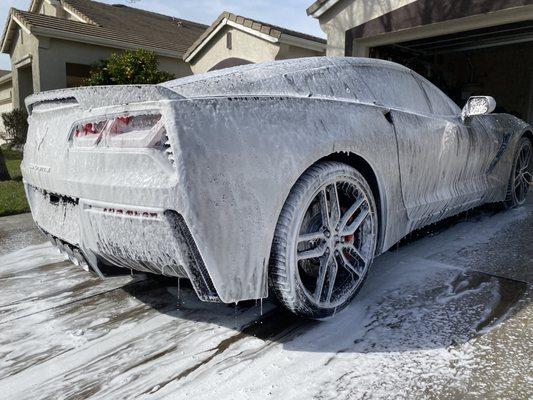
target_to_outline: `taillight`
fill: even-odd
[[[70,135],[73,147],[97,147],[140,148],[151,148],[163,146],[167,140],[165,129],[163,123],[161,114],[144,114],[140,115],[122,115],[103,120],[90,122],[84,122],[74,127]]]

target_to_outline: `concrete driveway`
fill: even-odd
[[[413,399],[528,399],[533,397],[533,308],[531,304],[533,277],[533,197],[520,209],[501,212],[487,206],[418,233],[393,250],[378,258],[360,295],[347,309],[325,322],[304,321],[287,314],[270,301],[230,305],[200,303],[188,285],[177,286],[177,281],[156,279],[143,275],[117,275],[102,281],[64,260],[32,227],[29,215],[0,218],[0,385],[2,398],[129,398],[134,397],[192,399],[330,399],[408,398]]]

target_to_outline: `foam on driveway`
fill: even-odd
[[[533,313],[531,303],[533,200],[524,208],[500,213],[486,208],[423,232],[424,237],[404,244],[378,258],[360,295],[347,309],[325,322],[299,320],[269,302],[228,305],[199,303],[190,287],[181,287],[178,306],[176,281],[155,279],[142,275],[116,275],[103,282],[69,263],[48,244],[34,245],[0,256],[0,384],[3,398],[123,398],[127,397],[207,399],[409,398],[531,398]]]

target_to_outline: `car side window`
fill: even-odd
[[[436,115],[440,115],[444,116],[449,115],[453,115],[457,116],[461,112],[458,106],[447,96],[439,89],[428,81],[422,78],[417,78],[425,91],[430,103],[432,109],[432,113]]]
[[[411,112],[423,114],[427,114],[431,112],[426,95],[419,84],[410,73],[390,68],[362,67],[360,70],[369,89],[373,94],[376,102],[380,105],[401,109]]]

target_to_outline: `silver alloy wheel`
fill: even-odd
[[[531,155],[531,146],[529,142],[525,142],[520,149],[516,163],[513,182],[513,188],[515,197],[518,204],[524,203],[526,199],[531,179],[532,178],[530,170]]]
[[[361,284],[372,261],[376,237],[376,226],[367,195],[359,182],[348,178],[336,178],[323,184],[316,192],[309,202],[301,222],[298,236],[294,246],[297,274],[305,294],[312,303],[321,308],[334,308],[340,306],[350,298]]]

